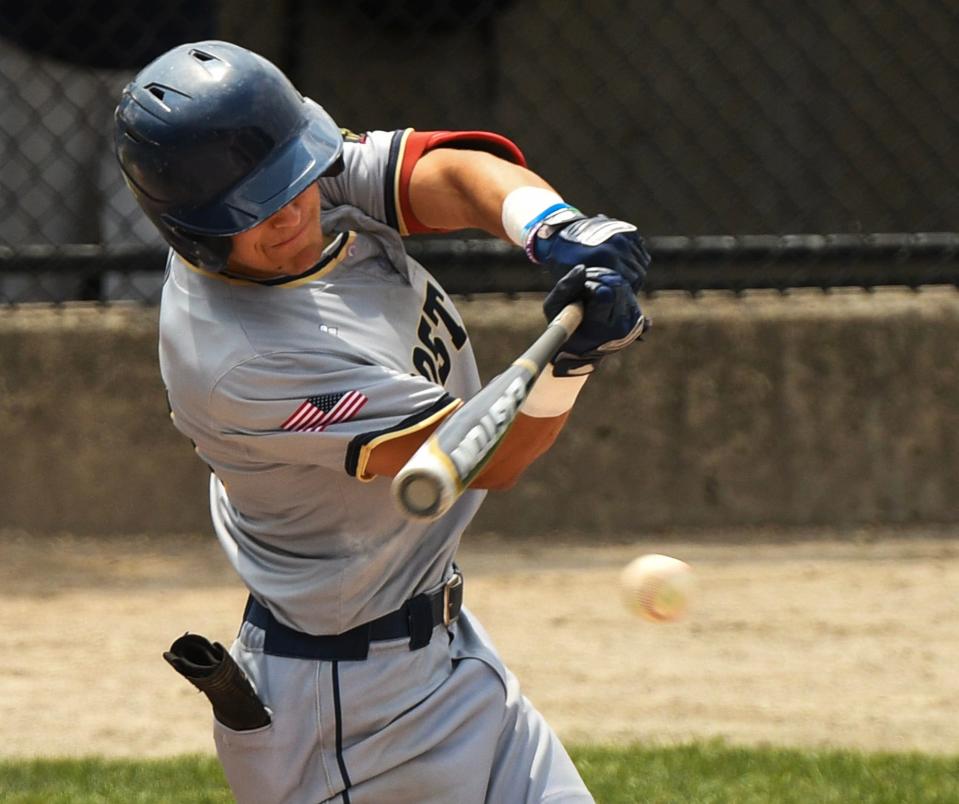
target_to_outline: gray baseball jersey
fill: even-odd
[[[241,578],[284,624],[312,633],[338,633],[393,610],[416,593],[439,582],[456,549],[459,536],[479,505],[484,492],[470,491],[439,521],[424,524],[404,518],[390,499],[390,478],[365,478],[364,467],[369,451],[388,439],[426,425],[480,388],[472,350],[459,315],[434,278],[405,254],[398,232],[387,224],[383,198],[396,134],[375,132],[362,143],[345,143],[346,169],[338,178],[320,180],[324,229],[331,237],[322,259],[308,274],[286,281],[260,282],[197,271],[173,255],[162,298],[160,361],[176,426],[194,442],[198,454],[213,470],[211,502],[216,532]]]
[[[405,253],[400,235],[414,227],[405,188],[422,139],[408,131],[371,133],[344,143],[345,171],[319,180],[326,247],[320,262],[301,276],[265,282],[203,272],[171,254],[161,303],[160,362],[174,420],[212,470],[210,501],[215,531],[234,567],[252,592],[282,624],[311,634],[337,634],[397,609],[417,593],[434,591],[448,575],[461,534],[485,494],[468,490],[446,515],[431,524],[408,520],[399,513],[390,496],[390,478],[368,476],[369,455],[391,439],[429,426],[481,387],[471,346],[459,314],[435,279]],[[464,608],[459,622],[415,652],[407,639],[374,643],[366,661],[305,661],[264,652],[264,630],[246,621],[231,650],[273,715],[269,727],[239,733],[214,722],[217,751],[238,802],[359,802],[592,801],[573,765],[548,725],[526,700],[474,617]]]

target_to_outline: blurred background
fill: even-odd
[[[171,425],[157,365],[157,310],[165,250],[124,187],[112,151],[112,114],[123,87],[142,66],[176,44],[213,37],[235,41],[271,58],[345,128],[490,129],[516,140],[531,165],[583,211],[626,218],[647,235],[654,262],[641,304],[657,323],[646,342],[609,359],[584,391],[559,442],[508,494],[491,494],[464,540],[470,598],[534,700],[565,735],[610,738],[724,737],[740,740],[958,752],[959,640],[959,494],[959,148],[959,4],[945,0],[552,0],[123,0],[0,0],[0,630],[14,640],[0,656],[0,718],[12,736],[2,753],[152,754],[210,750],[206,710],[160,659],[160,651],[185,629],[230,639],[245,596],[210,532],[206,468]],[[549,279],[514,247],[468,232],[456,237],[410,240],[409,247],[456,298],[487,380],[542,329],[541,294]],[[635,554],[653,550],[690,560],[702,580],[695,615],[674,629],[644,630],[625,622],[614,594],[619,567]]]
[[[959,70],[959,9],[947,0],[848,0],[844,3],[686,0],[571,0],[357,0],[353,2],[170,0],[163,2],[77,0],[73,3],[0,1],[0,303],[127,299],[156,302],[163,257],[161,245],[124,187],[112,154],[112,113],[124,84],[150,60],[179,42],[219,37],[250,47],[277,63],[303,92],[327,107],[339,124],[352,130],[482,128],[504,133],[522,146],[530,164],[581,209],[627,218],[648,235],[657,264],[648,289],[701,289],[947,283],[955,281],[958,151],[954,146],[959,114],[952,100]],[[542,276],[507,269],[523,260],[516,250],[471,238],[411,245],[412,252],[427,257],[452,291],[468,292],[541,290]]]

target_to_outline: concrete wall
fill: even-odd
[[[559,442],[509,493],[492,494],[472,527],[521,533],[590,530],[609,535],[678,526],[799,525],[959,521],[959,414],[955,403],[959,379],[959,294],[951,288],[917,292],[749,294],[744,297],[660,295],[643,303],[656,322],[648,341],[613,359],[588,384]],[[155,309],[116,306],[21,309],[0,312],[0,527],[84,533],[207,531],[205,468],[170,423],[156,365]],[[460,302],[487,379],[534,336],[541,323],[538,300]]]

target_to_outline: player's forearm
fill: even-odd
[[[570,411],[588,377],[554,377],[550,366],[540,376],[524,402],[515,422],[488,464],[472,483],[470,487],[501,490],[511,487],[528,467],[551,447],[565,425]],[[441,422],[437,421],[422,429],[380,442],[364,462],[362,474],[366,477],[381,476],[394,477]]]
[[[472,228],[481,229],[502,239],[509,239],[503,227],[502,216],[503,202],[512,191],[520,187],[529,186],[551,189],[547,182],[531,171],[484,152],[442,148],[428,153],[417,162],[410,181],[410,202],[414,213],[420,222],[430,228],[448,230]]]
[[[523,472],[552,446],[568,419],[568,412],[554,417],[547,418],[526,416],[523,412],[519,413],[503,442],[497,449],[492,459],[471,484],[470,488],[479,488],[493,490],[505,490],[511,488],[519,479]]]
[[[507,436],[490,461],[471,486],[475,488],[501,490],[511,488],[527,468],[551,448],[567,421],[573,405],[588,377],[555,377],[550,366],[543,373],[532,388]]]

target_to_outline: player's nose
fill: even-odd
[[[299,226],[303,218],[303,210],[298,198],[295,198],[275,213],[272,217],[272,223],[278,228],[286,228]]]

